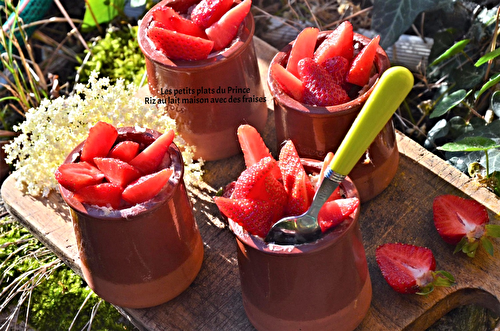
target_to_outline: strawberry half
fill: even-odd
[[[120,207],[123,188],[118,185],[111,183],[102,183],[100,184],[92,185],[84,187],[75,192],[74,197],[76,199],[82,203],[104,207],[110,207],[116,209]]]
[[[172,8],[168,6],[163,6],[157,7],[152,11],[152,14],[154,21],[161,24],[160,27],[181,33],[202,38],[207,38],[207,37],[203,29],[193,22],[181,16]]]
[[[206,59],[212,50],[214,45],[213,41],[173,31],[153,25],[146,31],[148,36],[159,50],[165,54],[169,58],[173,60],[188,60],[193,61]]]
[[[489,216],[486,208],[475,200],[462,198],[454,195],[442,195],[435,198],[433,202],[433,207],[434,223],[437,231],[444,241],[452,245],[456,245],[455,252],[461,251],[473,258],[480,242],[489,254],[493,255],[493,246],[488,237],[500,237],[500,226],[489,224]]]
[[[245,0],[243,1],[226,12],[220,19],[205,30],[208,38],[214,42],[214,50],[220,50],[228,46],[237,35],[239,27],[250,11],[252,0]]]
[[[361,50],[353,61],[346,77],[346,81],[353,84],[360,86],[365,86],[369,81],[374,61],[376,55],[376,51],[379,44],[380,38],[378,34]]]
[[[129,183],[135,180],[141,176],[141,173],[135,168],[131,165],[123,161],[117,159],[111,158],[94,158],[94,161],[99,170],[104,174],[108,181],[116,184],[122,187],[126,187]]]
[[[81,154],[80,160],[83,161],[93,163],[94,157],[103,157],[107,156],[107,155],[114,144],[118,136],[118,132],[114,126],[110,124],[105,122],[100,121],[90,128],[88,136],[84,143]]]
[[[298,63],[301,59],[306,58],[311,58],[313,57],[317,39],[319,33],[319,29],[311,27],[309,27],[302,30],[298,35],[296,39],[293,44],[287,63],[286,69],[295,76],[299,78],[298,71]]]
[[[331,75],[322,67],[312,59],[306,58],[299,61],[298,68],[300,78],[305,87],[303,102],[313,105],[322,106],[331,106],[348,102],[350,99],[346,92],[342,87],[335,83]]]
[[[266,236],[273,224],[273,219],[274,215],[272,205],[265,201],[250,199],[236,199],[220,197],[214,197],[214,200],[219,209],[224,215],[240,225],[251,234],[259,236],[263,238]]]
[[[275,79],[282,90],[294,99],[300,102],[304,101],[303,100],[305,88],[301,80],[295,76],[278,63],[272,63],[269,71],[271,76]]]
[[[326,202],[320,210],[318,217],[318,222],[320,226],[323,233],[341,223],[349,217],[353,213],[360,203],[358,198],[347,198],[345,199],[339,199]]]
[[[347,21],[343,21],[335,30],[331,32],[328,36],[320,45],[316,50],[314,54],[314,58],[317,63],[321,64],[330,58],[337,56],[341,56],[349,60],[353,59],[353,54],[354,50],[353,45],[353,27],[351,23]]]
[[[349,69],[349,61],[345,58],[341,56],[336,56],[326,60],[322,65],[328,73],[332,76],[334,83],[340,86],[344,85],[345,81],[346,75]]]
[[[123,190],[122,197],[124,200],[132,204],[136,204],[144,202],[151,199],[158,194],[165,185],[169,180],[174,170],[170,169],[163,169],[155,173],[143,176],[139,178],[131,183]]]
[[[435,286],[451,286],[455,281],[452,275],[444,271],[435,271],[436,267],[436,262],[433,254],[431,250],[427,248],[407,244],[395,243],[390,243],[379,246],[376,250],[376,260],[384,278],[391,287],[399,293],[410,294],[427,294],[433,291]]]
[[[282,191],[283,195],[286,196],[286,192],[283,187],[283,185],[276,180],[275,182],[271,181],[266,181],[266,178],[276,178],[271,174],[278,165],[276,161],[271,157],[265,157],[257,162],[257,163],[244,170],[240,175],[237,180],[231,197],[235,199],[243,198],[247,198],[261,200],[270,200],[280,188],[273,187],[278,184],[283,189]]]
[[[195,6],[191,13],[191,20],[201,28],[205,29],[213,24],[223,16],[231,7],[233,3],[233,0],[203,0]]]
[[[139,170],[143,175],[150,174],[155,172],[163,159],[173,141],[175,134],[173,130],[169,130],[160,136],[129,162],[132,166]]]
[[[309,208],[315,193],[314,188],[301,162],[298,154],[292,141],[288,139],[285,143],[280,152],[279,161],[279,165],[281,172],[284,187],[288,195],[288,200],[285,209],[285,215],[299,215],[305,212]]]
[[[265,144],[260,134],[254,127],[250,125],[245,124],[239,126],[237,130],[237,135],[239,143],[243,153],[246,167],[248,168],[262,159],[266,157],[272,157],[271,153]]]
[[[90,164],[86,162],[80,162],[76,163],[72,163],[62,164],[55,172],[55,177],[59,184],[71,191],[74,192],[86,186],[93,185],[97,184],[102,182],[105,176],[100,170]]]
[[[138,153],[140,147],[139,143],[132,141],[122,141],[115,145],[110,151],[107,157],[113,158],[121,160],[125,162],[130,162]]]

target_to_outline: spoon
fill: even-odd
[[[409,70],[400,66],[390,68],[383,73],[353,124],[335,154],[329,166],[325,172],[322,182],[314,197],[311,205],[307,212],[299,216],[294,216],[283,218],[274,224],[265,238],[265,242],[286,245],[302,244],[317,240],[322,233],[317,219],[319,211],[326,201],[355,165],[385,125],[413,87],[413,76]]]

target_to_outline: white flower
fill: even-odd
[[[175,128],[175,121],[167,116],[164,110],[153,105],[145,105],[143,100],[135,97],[138,88],[131,84],[126,87],[123,80],[118,80],[115,85],[110,85],[109,78],[97,79],[97,73],[93,72],[90,76],[88,85],[77,84],[73,94],[66,98],[62,97],[52,100],[43,99],[38,109],[33,108],[26,112],[26,120],[13,129],[21,133],[10,143],[4,147],[7,155],[6,161],[14,165],[13,176],[16,180],[16,186],[20,189],[24,188],[32,195],[47,195],[58,186],[54,173],[74,147],[84,140],[88,134],[89,128],[99,121],[104,121],[112,124],[117,127],[134,126],[153,129],[162,132]],[[178,135],[174,141],[183,151],[183,157],[185,165],[185,175],[201,178],[203,162],[194,162],[192,150]]]

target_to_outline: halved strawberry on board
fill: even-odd
[[[376,55],[376,51],[379,44],[380,38],[378,34],[361,50],[353,61],[349,70],[346,77],[346,81],[352,84],[360,86],[365,86],[369,81],[374,61]]]
[[[94,161],[98,169],[102,171],[102,172],[108,180],[108,181],[116,184],[122,187],[126,187],[129,183],[138,178],[141,177],[141,173],[135,168],[130,164],[120,160],[112,158],[94,158]]]
[[[236,199],[220,197],[214,197],[214,200],[219,209],[224,215],[243,227],[247,231],[251,234],[259,236],[263,238],[266,236],[273,224],[274,213],[271,204],[263,200],[247,199]]]
[[[140,144],[136,142],[127,140],[118,143],[111,149],[107,157],[113,158],[121,160],[125,162],[129,162],[139,153]]]
[[[351,23],[347,21],[344,21],[334,30],[329,34],[323,42],[319,45],[314,54],[314,58],[317,63],[320,64],[324,63],[327,59],[332,58],[335,56],[342,56],[350,61],[353,57],[354,48],[353,37],[353,27]]]
[[[196,24],[190,20],[185,18],[181,16],[172,8],[168,6],[162,6],[153,8],[152,14],[154,22],[162,24],[158,26],[174,31],[185,34],[202,38],[207,38],[207,37],[203,29],[202,29]]]
[[[201,28],[206,29],[220,19],[231,7],[233,3],[233,0],[202,0],[195,6],[191,13],[191,20]]]
[[[450,273],[443,271],[435,271],[436,267],[436,262],[433,254],[431,250],[425,247],[399,243],[387,243],[376,248],[376,260],[384,278],[391,287],[398,293],[411,294],[427,294],[433,291],[436,286],[452,286],[455,282],[454,278]]]
[[[461,251],[473,258],[480,243],[481,243],[488,253],[493,255],[493,245],[488,237],[500,237],[500,225],[489,224],[489,216],[486,208],[476,200],[468,199],[453,195],[440,195],[433,200],[433,208],[434,224],[439,234],[445,242],[456,246],[455,252]]]
[[[148,174],[155,172],[166,154],[170,145],[173,141],[175,134],[173,130],[169,130],[163,134],[154,141],[129,162],[132,166],[139,170],[143,175]]]
[[[165,185],[169,180],[173,172],[173,169],[167,168],[151,174],[143,176],[139,178],[131,183],[123,190],[122,197],[124,200],[132,204],[136,204],[144,202],[151,199],[158,194]]]
[[[121,197],[123,188],[113,183],[101,183],[94,185],[86,186],[82,188],[75,192],[74,197],[76,199],[82,203],[104,207],[110,207],[115,209],[119,209],[121,202]]]
[[[193,61],[206,59],[212,50],[214,45],[213,41],[202,38],[189,35],[166,29],[153,25],[147,31],[148,36],[159,50],[172,60],[188,60]]]
[[[88,136],[84,143],[81,154],[80,159],[82,161],[90,162],[92,165],[94,157],[103,157],[107,156],[107,155],[114,144],[118,136],[118,132],[114,126],[110,124],[105,122],[100,121],[90,128]]]
[[[71,163],[61,164],[55,172],[55,177],[59,184],[71,191],[74,192],[86,186],[93,185],[97,184],[102,182],[105,176],[99,169],[90,164],[86,162],[79,162],[75,163]]]
[[[348,198],[344,199],[339,199],[327,201],[320,210],[318,216],[318,222],[323,233],[341,223],[349,217],[356,209],[360,203],[358,198]]]
[[[277,82],[283,91],[293,98],[299,102],[303,101],[304,92],[305,90],[304,86],[302,82],[299,78],[295,76],[278,63],[272,63],[270,69],[270,74]]]
[[[220,50],[228,46],[235,37],[241,24],[250,11],[252,3],[252,0],[245,0],[228,10],[220,19],[205,30],[208,38],[214,42],[214,50]]]
[[[297,37],[292,46],[289,57],[287,62],[286,69],[295,76],[299,78],[298,71],[298,63],[301,59],[306,58],[311,58],[313,57],[317,39],[319,33],[319,29],[312,27],[307,27],[300,32]]]

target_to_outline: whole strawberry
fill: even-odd
[[[489,224],[489,216],[485,207],[475,200],[462,198],[454,195],[442,195],[435,198],[433,202],[433,206],[434,222],[436,229],[445,242],[456,246],[455,253],[461,251],[473,258],[480,243],[490,255],[493,255],[493,245],[488,237],[500,237],[500,226]]]
[[[384,278],[393,289],[399,293],[410,294],[419,294],[424,295],[430,293],[437,286],[450,286],[455,283],[454,277],[446,271],[435,271],[436,267],[436,262],[433,254],[430,249],[423,247],[399,243],[387,243],[376,248],[376,260]]]
[[[347,73],[349,69],[349,61],[345,58],[341,56],[336,56],[326,60],[322,65],[326,70],[332,77],[334,82],[341,87],[345,82],[345,78]]]
[[[310,58],[304,58],[298,62],[298,68],[299,76],[305,87],[303,102],[306,103],[319,106],[332,106],[350,101],[350,99],[346,92],[342,87],[335,83],[334,78],[320,65]]]

